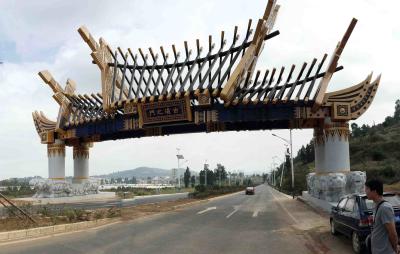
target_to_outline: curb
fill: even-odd
[[[17,240],[21,240],[40,237],[70,232],[91,228],[102,226],[110,223],[115,222],[120,220],[120,218],[104,218],[106,219],[101,219],[93,221],[87,221],[75,223],[67,224],[53,225],[55,226],[40,227],[28,229],[11,231],[4,232],[0,232],[0,243],[9,242]]]
[[[306,205],[312,210],[316,213],[324,217],[329,217],[329,213],[328,213],[325,211],[321,209],[320,208],[313,205],[309,202],[308,202],[303,198],[299,196],[297,197],[297,201],[301,202]]]
[[[296,199],[292,197],[292,196],[280,191],[276,188],[272,187],[274,186],[269,185],[267,186],[271,188],[283,196],[289,199]],[[299,196],[295,196],[296,198]]]

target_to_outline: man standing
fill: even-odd
[[[370,236],[371,241],[369,246],[372,254],[396,254],[399,252],[397,244],[398,244],[398,238],[396,230],[395,221],[394,211],[392,205],[388,202],[383,199],[383,183],[378,180],[373,179],[365,182],[365,191],[368,199],[373,200],[375,204],[374,215],[374,220],[373,229]]]

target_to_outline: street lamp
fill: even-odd
[[[181,188],[180,179],[180,160],[185,158],[184,157],[184,156],[180,154],[180,148],[176,148],[177,152],[177,153],[176,157],[177,155],[178,165],[178,182],[179,188]]]
[[[293,157],[292,139],[292,131],[290,128],[290,140],[288,140],[277,135],[273,133],[272,135],[278,138],[279,138],[284,141],[289,145],[290,145],[290,151],[291,167],[292,185],[292,195],[294,199],[294,174]]]

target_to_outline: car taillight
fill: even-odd
[[[366,217],[368,218],[360,219],[359,224],[360,227],[368,227],[373,225],[373,216],[369,215],[371,216]]]

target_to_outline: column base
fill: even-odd
[[[72,179],[72,183],[75,184],[84,184],[86,182],[90,181],[90,179],[85,177],[78,177],[80,178],[76,177],[73,177]]]
[[[39,198],[53,198],[64,197],[79,196],[92,194],[96,194],[100,191],[98,189],[100,184],[98,179],[85,179],[84,181],[77,183],[72,182],[74,181],[65,180],[43,179],[32,179],[29,184],[35,188],[36,194],[32,197]]]
[[[331,173],[311,173],[307,175],[307,183],[308,193],[313,197],[331,202],[338,202],[341,197],[348,194],[357,193],[364,193],[364,185],[366,181],[366,173],[361,171],[349,171],[351,172]]]

